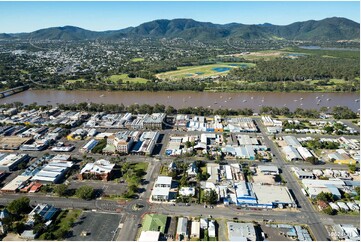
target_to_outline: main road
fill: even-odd
[[[275,162],[282,171],[283,176],[287,182],[287,185],[294,195],[297,202],[300,207],[300,210],[305,217],[304,221],[309,225],[314,235],[316,240],[321,241],[330,240],[330,237],[325,227],[322,223],[318,212],[314,210],[314,208],[310,202],[301,192],[301,188],[299,184],[292,175],[288,167],[285,163],[278,149],[272,140],[266,135],[264,135],[264,141],[266,146],[270,148],[273,154],[275,155],[274,160]],[[261,124],[260,120],[256,120],[257,125],[263,135],[267,133],[263,124]]]

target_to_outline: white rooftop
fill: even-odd
[[[139,241],[145,241],[143,242],[150,241],[159,241],[160,233],[159,231],[142,231],[140,236],[138,240]]]
[[[168,185],[170,186],[172,182],[172,177],[164,176],[158,176],[157,180],[155,181],[155,185],[161,184]]]

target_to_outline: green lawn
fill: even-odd
[[[130,61],[133,62],[143,62],[144,60],[144,58],[134,58]]]
[[[146,172],[148,167],[148,163],[144,162],[141,162],[137,163],[132,163],[130,167],[135,171],[141,170],[142,171]]]
[[[123,79],[123,83],[126,83],[127,81],[135,83],[145,83],[149,80],[142,78],[137,78],[139,77],[134,78],[130,78],[129,79],[128,74],[120,74],[116,75],[113,75],[106,79],[112,81],[112,82],[116,82],[121,79],[122,81]]]
[[[72,80],[66,80],[65,83],[68,84],[78,82],[83,82],[86,80],[82,78],[78,79]]]
[[[163,79],[178,80],[182,78],[201,78],[213,76],[218,76],[226,74],[230,71],[229,70],[218,72],[212,69],[215,68],[230,68],[230,69],[239,67],[242,65],[244,65],[248,67],[252,67],[256,65],[252,63],[219,63],[217,64],[204,65],[196,66],[191,66],[181,67],[177,69],[179,70],[161,73],[157,75],[158,78]]]
[[[83,210],[76,209],[72,209],[74,210],[64,210],[60,212],[60,213],[54,222],[53,222],[55,226],[52,231],[47,231],[50,232],[55,236],[55,240],[57,240],[64,239],[60,237],[61,232],[59,231],[68,231],[72,228],[73,224],[81,214]],[[43,233],[45,234],[40,235],[39,239],[44,240],[44,235],[47,233]]]

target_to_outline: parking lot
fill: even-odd
[[[83,214],[81,215],[73,228],[73,236],[67,240],[76,241],[111,241],[113,238],[119,225],[120,221],[122,217],[120,214],[112,214],[89,212],[83,212]],[[86,237],[85,234],[86,231]]]

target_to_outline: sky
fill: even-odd
[[[198,21],[209,22],[221,24],[234,22],[246,24],[253,24],[270,23],[278,25],[286,25],[297,21],[316,20],[320,20],[329,17],[344,17],[360,23],[360,1],[354,1],[349,2],[341,1],[325,1],[315,2],[311,1],[303,2],[290,1],[280,2],[258,2],[254,1],[250,2],[243,1],[233,2],[209,2],[205,1],[199,2],[194,2],[190,1],[184,2],[167,1],[157,2],[101,2],[95,1],[93,2],[0,2],[0,33],[10,33],[29,32],[44,28],[71,25],[95,31],[111,30],[115,30],[133,26],[137,26],[142,23],[158,19],[191,18]]]

